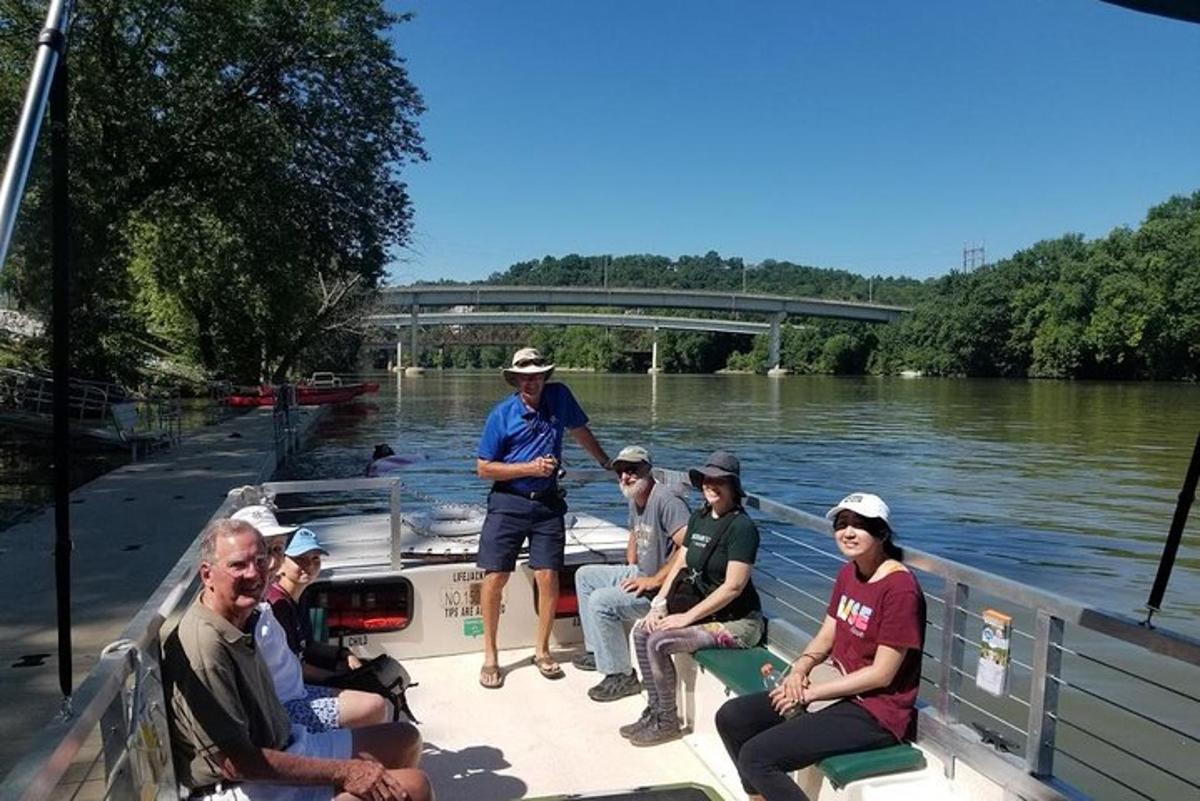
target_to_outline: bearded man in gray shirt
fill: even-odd
[[[662,584],[670,569],[671,557],[679,552],[690,514],[679,487],[672,487],[655,481],[651,473],[651,458],[646,448],[630,446],[623,449],[612,463],[621,492],[629,501],[629,541],[624,565],[592,564],[581,567],[574,577],[587,652],[573,658],[573,664],[581,670],[598,670],[604,674],[603,681],[588,690],[589,697],[600,702],[612,701],[641,692],[641,685],[631,664],[626,624],[645,616],[650,611],[650,601]]]

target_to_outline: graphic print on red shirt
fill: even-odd
[[[878,646],[883,645],[904,651],[903,661],[891,684],[865,693],[852,700],[862,706],[899,740],[915,738],[916,720],[915,702],[919,690],[921,653],[924,640],[926,613],[924,596],[914,575],[906,570],[896,570],[872,584],[859,575],[854,562],[848,562],[839,572],[835,581],[827,612],[837,622],[832,657],[848,674],[872,664]]]

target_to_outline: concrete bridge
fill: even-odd
[[[735,314],[751,314],[766,317],[766,322],[757,323],[770,333],[770,362],[773,372],[779,372],[781,323],[790,316],[822,317],[878,323],[896,322],[908,308],[867,303],[781,296],[705,291],[701,290],[473,285],[468,286],[416,285],[384,289],[381,293],[381,314],[372,319],[399,329],[401,310],[407,310],[412,365],[417,367],[419,352],[418,334],[421,323],[435,323],[433,315],[420,313],[421,307],[468,307],[471,311],[449,312],[456,319],[439,321],[443,324],[530,324],[545,306],[610,307],[641,310],[647,308],[695,309]],[[650,317],[634,314],[612,315],[583,314],[579,315],[554,315],[563,319],[547,320],[548,324],[619,325],[644,328],[689,327],[695,330],[719,330],[717,323],[747,324],[743,321],[705,319],[701,321],[689,319],[686,326],[630,322],[618,323],[614,320],[676,320],[684,318]],[[512,313],[504,318],[484,322],[475,309],[488,306],[535,307],[539,312]],[[651,369],[657,369],[657,349],[655,345]],[[760,333],[758,328],[734,331],[738,333]],[[402,354],[397,344],[397,365]],[[591,318],[594,322],[576,322],[584,318]]]
[[[652,342],[651,359],[651,372],[659,371],[657,330],[661,329],[705,331],[751,335],[772,332],[772,346],[777,347],[777,324],[709,318],[693,318],[624,314],[522,312],[436,312],[421,314],[418,319],[408,315],[383,314],[366,317],[367,322],[379,327],[399,329],[407,327],[414,330],[417,325],[477,326],[516,325],[594,326],[649,329],[655,332]],[[396,365],[403,364],[402,337],[396,337]],[[772,349],[772,364],[778,364],[778,353]],[[414,365],[416,362],[416,341],[414,337]]]

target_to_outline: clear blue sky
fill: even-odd
[[[989,262],[1068,231],[1101,237],[1118,225],[1136,226],[1150,205],[1200,188],[1200,26],[1144,15],[1092,0],[984,0],[731,2],[652,0],[415,0],[389,4],[417,18],[396,28],[394,38],[429,106],[421,125],[432,160],[406,170],[416,214],[414,242],[392,269],[393,282],[477,278],[542,255],[654,253],[673,257],[713,250],[754,263],[769,258],[872,274],[930,276],[960,265],[964,243],[984,242]]]

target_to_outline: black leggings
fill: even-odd
[[[728,752],[737,767],[745,791],[752,795],[762,795],[769,801],[807,801],[807,797],[788,774],[832,755],[895,745],[897,741],[872,715],[856,703],[841,701],[812,714],[801,713],[789,719],[782,718],[772,707],[766,692],[729,699],[716,713],[716,726]]]

